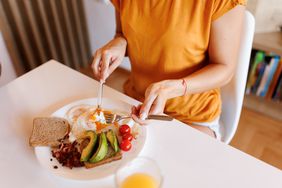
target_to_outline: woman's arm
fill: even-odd
[[[244,6],[239,5],[231,10],[221,17],[212,23],[210,39],[208,51],[209,57],[209,64],[202,69],[192,74],[185,78],[188,84],[188,93],[198,93],[208,91],[208,90],[221,87],[227,84],[231,79],[235,71],[236,67],[239,48],[241,36],[242,26],[245,10]]]
[[[121,64],[126,52],[127,42],[125,38],[123,36],[121,28],[120,16],[118,11],[116,11],[116,33],[114,39],[110,41],[105,45],[103,47],[99,49],[95,52],[92,64],[93,74],[94,72],[94,77],[98,80],[105,82],[105,81],[112,72]]]
[[[184,78],[187,84],[187,94],[201,93],[212,89],[222,87],[230,81],[235,71],[241,35],[242,26],[245,10],[244,6],[239,5],[234,8],[212,23],[210,39],[208,51],[210,61],[208,65],[192,74]],[[141,106],[139,115],[143,120],[149,113],[151,114],[162,113],[164,109],[166,101],[171,98],[182,96],[185,92],[185,88],[182,83],[183,79],[177,80],[166,80],[152,84],[146,91],[143,105]]]
[[[118,37],[123,37],[123,35],[121,25],[120,14],[116,9],[115,13],[116,27],[116,31],[115,38]]]

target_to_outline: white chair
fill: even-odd
[[[236,72],[230,83],[229,83],[221,89],[222,101],[222,113],[220,118],[220,122],[224,128],[222,136],[222,142],[229,144],[235,133],[237,128],[241,112],[244,96],[246,83],[247,79],[249,64],[251,52],[253,39],[254,34],[255,20],[253,16],[250,12],[246,11],[244,24],[240,47],[240,50],[238,58],[238,62]]]

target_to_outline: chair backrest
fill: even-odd
[[[222,101],[222,113],[220,118],[220,122],[223,123],[224,129],[224,133],[222,136],[222,141],[228,144],[233,137],[236,131],[238,124],[241,112],[244,96],[249,64],[252,46],[253,38],[254,34],[255,20],[253,16],[250,12],[246,11],[245,15],[245,19],[243,28],[237,65],[236,72],[230,83],[229,83],[221,89]]]

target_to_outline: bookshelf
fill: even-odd
[[[272,117],[279,120],[282,120],[282,102],[273,101],[273,100],[262,97],[257,96],[254,94],[245,94],[244,106],[254,110]],[[272,32],[270,33],[258,33],[254,35],[253,49],[258,50],[274,53],[278,55],[282,58],[282,32]]]
[[[270,33],[259,33],[255,34],[253,43],[253,47],[254,49],[266,51],[275,53],[278,55],[282,56],[282,32],[272,32]]]

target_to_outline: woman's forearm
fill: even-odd
[[[234,73],[234,69],[233,67],[229,67],[230,65],[223,64],[219,64],[211,63],[203,68],[188,76],[184,78],[187,84],[187,94],[191,94],[200,93],[211,90],[212,89],[219,88],[227,84],[231,79]]]
[[[235,69],[231,67],[227,67],[231,65],[222,64],[218,64],[212,63],[203,68],[188,76],[181,79],[171,80],[167,80],[160,82],[162,86],[162,89],[166,88],[170,91],[166,92],[170,94],[168,98],[172,98],[182,96],[188,94],[192,94],[205,92],[213,89],[222,87],[230,81],[233,75],[234,70]]]

